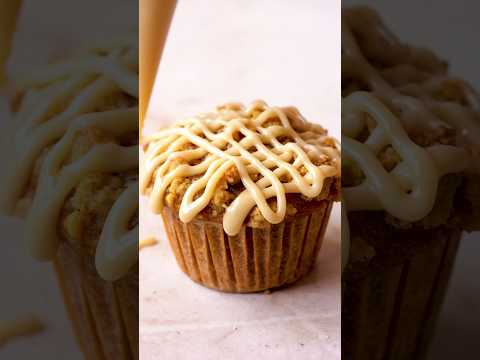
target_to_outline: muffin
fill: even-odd
[[[342,307],[342,355],[349,359],[420,359],[425,357],[453,265],[462,232],[480,229],[480,209],[478,165],[480,125],[477,95],[468,84],[449,75],[447,63],[429,51],[403,44],[385,27],[376,13],[368,7],[345,9],[342,14],[342,169],[343,240]]]
[[[339,197],[340,177],[340,158],[336,143],[321,126],[308,123],[295,108],[270,107],[262,101],[256,101],[247,108],[240,104],[232,103],[220,106],[214,111],[184,120],[171,127],[146,137],[143,145],[145,153],[140,169],[140,191],[148,196],[152,212],[161,214],[169,241],[179,266],[193,281],[213,289],[229,292],[254,292],[275,288],[295,282],[310,271],[319,252],[333,203]]]
[[[52,64],[29,77],[15,79],[19,95],[12,103],[13,117],[12,126],[5,139],[10,161],[7,174],[2,180],[0,207],[5,214],[25,217],[25,239],[33,256],[41,261],[53,261],[68,312],[79,344],[87,359],[138,359],[138,48],[136,35],[116,41],[92,47],[71,60]]]

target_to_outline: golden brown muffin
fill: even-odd
[[[311,269],[319,251],[333,201],[339,198],[340,161],[336,143],[321,126],[307,123],[295,109],[270,107],[258,100],[247,108],[240,104],[226,104],[213,111],[178,123],[172,127],[153,134],[145,140],[145,160],[141,168],[140,190],[150,197],[150,203],[153,211],[162,215],[169,240],[180,268],[195,281],[214,289],[233,292],[253,292],[273,288],[296,281]]]

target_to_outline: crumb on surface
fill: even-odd
[[[147,247],[151,247],[156,245],[159,242],[152,236],[146,238],[141,240],[139,243],[139,250],[141,250]]]
[[[18,337],[30,336],[35,335],[43,331],[45,327],[44,323],[35,315],[29,314],[17,318],[13,320],[9,321],[0,321],[0,347],[5,344],[9,341],[14,339]]]

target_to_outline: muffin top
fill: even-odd
[[[140,176],[140,190],[149,196],[152,210],[157,213],[166,205],[177,210],[182,221],[187,223],[197,217],[210,219],[222,216],[224,229],[228,235],[237,235],[244,224],[256,227],[283,222],[286,215],[292,215],[311,201],[332,200],[339,198],[340,154],[335,141],[321,126],[307,122],[294,107],[281,108],[268,106],[265,102],[255,101],[247,108],[240,104],[234,103],[218,106],[215,111],[189,118],[146,138],[144,145],[145,153]]]
[[[73,59],[53,63],[37,72],[14,80],[20,94],[14,105],[12,127],[4,144],[10,151],[7,176],[2,179],[3,183],[0,192],[0,207],[3,212],[26,217],[25,235],[32,254],[43,261],[55,257],[60,239],[67,242],[95,258],[99,275],[108,280],[115,280],[124,275],[138,259],[138,48],[136,35],[90,47]]]
[[[342,150],[343,162],[342,193],[347,211],[383,211],[386,223],[403,230],[415,226],[426,228],[455,223],[460,216],[454,213],[461,208],[471,208],[475,199],[469,198],[467,207],[457,206],[461,186],[466,188],[466,173],[478,173],[478,164],[480,129],[479,101],[476,93],[465,81],[452,77],[448,72],[448,64],[428,50],[404,44],[392,34],[373,10],[366,7],[356,7],[342,10]],[[345,211],[343,221],[346,238],[353,234],[348,234],[348,219]],[[343,239],[344,251],[348,251],[349,239]]]

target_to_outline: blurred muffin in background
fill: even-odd
[[[0,198],[1,209],[5,214],[25,217],[25,237],[32,254],[38,259],[53,261],[68,312],[71,318],[78,342],[86,358],[91,359],[109,358],[138,359],[138,40],[134,33],[118,40],[91,46],[75,57],[53,63],[34,73],[12,79],[19,93],[14,105],[12,126],[4,136],[4,149],[8,149],[7,173],[2,179]]]
[[[386,28],[377,14],[369,7],[346,8],[342,14],[342,159],[343,166],[342,187],[344,214],[342,225],[346,230],[343,245],[342,354],[349,359],[365,359],[422,358],[426,353],[454,260],[459,240],[464,230],[472,231],[480,228],[478,188],[479,184],[478,167],[480,124],[477,94],[466,82],[449,75],[447,63],[428,50],[403,44]]]

